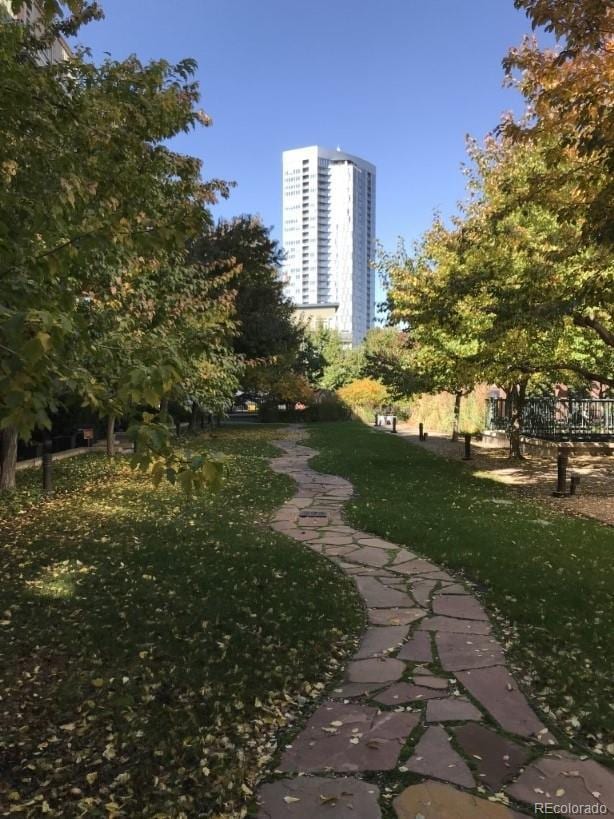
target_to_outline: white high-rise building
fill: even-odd
[[[11,0],[0,0],[0,14],[7,13],[12,16],[18,22],[34,26],[35,32],[38,22],[42,15],[40,4],[35,0],[30,4],[25,3],[17,14],[13,14],[11,5]],[[39,52],[38,62],[43,65],[46,64],[58,63],[68,59],[72,56],[72,52],[69,46],[62,36],[58,35],[50,46]]]
[[[283,152],[283,246],[286,256],[283,267],[286,294],[313,326],[327,326],[339,330],[345,343],[355,345],[360,343],[373,323],[375,310],[375,273],[372,263],[375,247],[375,165],[341,151],[312,146]]]

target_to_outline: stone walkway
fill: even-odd
[[[558,748],[556,739],[532,709],[506,667],[502,647],[492,635],[487,613],[463,584],[436,565],[400,546],[345,525],[341,509],[352,493],[352,485],[340,477],[314,472],[307,463],[316,452],[299,443],[302,432],[297,429],[275,444],[286,453],[272,462],[273,470],[291,476],[299,486],[295,497],[280,508],[271,526],[327,557],[353,578],[366,606],[368,624],[357,651],[346,667],[343,681],[332,689],[282,755],[274,780],[260,786],[258,819],[298,818],[303,819],[377,819],[384,814],[402,819],[500,819],[539,814],[536,803],[560,807],[556,812],[614,817],[614,773],[590,759],[576,757]],[[380,786],[393,775],[403,783],[392,803],[381,801]],[[581,811],[565,808],[580,805],[590,806]]]

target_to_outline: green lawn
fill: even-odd
[[[445,460],[405,441],[353,422],[313,426],[309,443],[322,452],[311,464],[321,471],[344,475],[358,490],[347,507],[349,520],[358,527],[403,544],[476,582],[490,613],[499,613],[500,632],[510,645],[510,656],[520,678],[529,683],[544,708],[550,708],[569,736],[593,750],[614,751],[614,529],[586,519],[561,515],[519,497],[513,489],[474,475],[461,463]]]
[[[0,502],[0,772],[0,802],[31,816],[188,816],[220,814],[239,816],[255,774],[274,750],[269,743],[271,731],[317,691],[313,686],[335,670],[362,624],[362,611],[352,585],[329,563],[267,527],[268,514],[294,492],[291,480],[268,471],[267,459],[276,452],[270,444],[278,429],[225,428],[207,445],[228,454],[228,476],[220,493],[190,499],[168,485],[154,491],[146,477],[133,474],[122,457],[111,464],[102,456],[85,456],[56,464],[57,497],[47,502],[38,499],[39,472],[19,474],[21,487],[11,500]]]

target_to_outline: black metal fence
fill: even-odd
[[[95,427],[91,427],[93,437],[89,440],[85,438],[83,429],[76,430],[73,434],[58,435],[54,435],[50,438],[51,444],[51,452],[56,453],[95,443],[100,437],[100,431]],[[17,460],[19,461],[42,457],[43,451],[43,445],[42,441],[37,441],[25,442],[19,439]]]
[[[614,399],[556,398],[552,397],[528,398],[525,403],[522,432],[525,436],[550,440],[571,441],[608,441],[614,439]],[[486,400],[486,409],[485,430],[509,430],[512,416],[512,405],[510,399],[501,399],[491,398]]]

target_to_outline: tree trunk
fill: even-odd
[[[526,391],[528,379],[522,379],[519,383],[515,385],[512,394],[512,408],[510,428],[510,458],[518,459],[522,459],[521,444],[521,436],[523,431],[524,409],[526,397]]]
[[[191,415],[189,425],[189,430],[191,433],[195,433],[198,431],[199,421],[199,408],[197,402],[192,403]]]
[[[116,417],[113,413],[107,416],[106,443],[106,453],[108,457],[114,457],[115,453],[115,423]]]
[[[455,442],[458,441],[459,434],[461,402],[463,395],[463,391],[456,391],[455,396],[454,410],[453,421],[452,436],[451,440]]]
[[[16,427],[8,427],[0,431],[0,492],[15,489],[15,484],[17,453],[18,435]]]
[[[169,405],[169,397],[165,397],[161,399],[159,414],[161,423],[168,423],[169,417],[169,411],[168,413]]]

